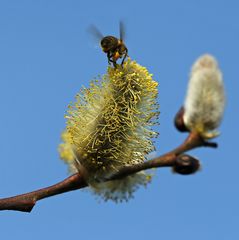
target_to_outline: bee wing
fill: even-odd
[[[125,38],[125,26],[123,22],[121,21],[119,22],[120,36],[120,40],[122,40],[122,42]]]
[[[90,25],[87,30],[88,34],[89,33],[94,37],[95,37],[98,42],[100,42],[104,37],[103,35],[98,28],[94,25]]]

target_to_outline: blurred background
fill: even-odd
[[[91,1],[63,0],[53,1],[32,1],[28,0],[16,1],[0,0],[0,127],[1,139],[0,197],[6,197],[30,191],[53,184],[68,177],[67,166],[59,159],[57,148],[60,141],[60,135],[65,126],[64,114],[70,101],[74,101],[74,97],[83,84],[87,87],[91,79],[105,73],[108,65],[106,56],[101,50],[98,44],[87,32],[89,25],[94,24],[105,34],[119,36],[119,20],[124,20],[126,27],[126,42],[130,57],[149,69],[159,83],[160,125],[157,129],[160,133],[156,146],[158,156],[179,145],[187,135],[176,131],[173,125],[173,118],[184,100],[191,65],[201,54],[210,53],[216,57],[223,72],[227,97],[227,104],[224,118],[220,128],[221,136],[216,139],[219,145],[218,150],[202,148],[195,150],[191,153],[202,161],[202,170],[195,175],[183,176],[174,174],[168,169],[158,169],[152,183],[146,189],[141,188],[130,202],[120,204],[99,202],[95,197],[85,190],[75,191],[43,200],[37,203],[31,214],[9,211],[0,212],[0,239],[7,239],[85,239],[182,239],[186,240],[239,239],[238,176],[239,163],[236,156],[239,116],[238,112],[239,98],[238,64],[239,52],[239,1],[213,0],[149,1]]]

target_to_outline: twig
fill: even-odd
[[[58,183],[54,185],[44,188],[31,192],[8,198],[0,199],[0,210],[13,210],[27,212],[31,212],[32,209],[37,201],[45,198],[49,197],[66,192],[67,192],[79,189],[87,186],[87,184],[84,180],[80,175],[81,174],[75,174]]]
[[[19,195],[12,197],[0,199],[0,210],[13,210],[25,212],[31,212],[37,201],[49,197],[71,191],[86,187],[87,184],[81,175],[77,173],[54,185],[44,188],[28,193]],[[122,168],[119,172],[108,179],[105,179],[105,181],[120,179],[140,171],[152,168],[167,167],[173,167],[179,155],[185,152],[195,148],[204,146],[209,147],[214,147],[218,146],[214,143],[209,143],[204,141],[198,134],[194,133],[190,133],[184,143],[175,149],[161,156],[143,163],[132,166]]]

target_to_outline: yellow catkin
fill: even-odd
[[[122,180],[112,181],[105,183],[102,181],[114,174],[123,167],[145,162],[147,154],[154,150],[153,139],[157,136],[156,132],[152,130],[152,126],[156,124],[158,119],[157,88],[158,84],[154,81],[146,68],[141,66],[134,61],[128,60],[121,69],[120,65],[117,69],[109,67],[107,72],[101,79],[91,82],[90,87],[82,89],[76,97],[75,103],[71,104],[66,117],[67,121],[66,133],[68,137],[63,139],[63,143],[59,147],[60,154],[63,159],[83,174],[86,180],[96,194],[100,195],[106,200],[110,199],[116,201],[120,201],[130,198],[139,185],[144,185],[151,180],[149,175],[142,172],[128,177]],[[72,158],[67,155],[71,152]],[[69,146],[72,151],[67,151]]]

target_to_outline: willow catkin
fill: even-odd
[[[70,105],[67,115],[67,125],[66,130],[63,135],[63,142],[59,148],[61,158],[67,162],[72,170],[79,171],[84,177],[93,191],[107,200],[121,201],[130,198],[139,185],[145,185],[150,179],[150,175],[142,172],[129,176],[121,180],[117,180],[104,182],[104,179],[110,177],[123,167],[145,162],[147,154],[154,150],[153,139],[157,136],[156,132],[152,130],[152,126],[156,124],[158,119],[157,88],[158,84],[152,78],[146,68],[129,59],[122,68],[113,68],[109,67],[107,73],[99,80],[93,81],[88,88],[82,89],[80,93],[76,96],[76,102]]]
[[[195,131],[199,133],[203,138],[212,138],[216,137],[220,133],[216,130],[220,124],[223,115],[225,104],[225,96],[222,75],[215,58],[208,54],[206,54],[197,59],[192,68],[186,97],[184,105],[185,112],[183,117],[185,126],[191,131]]]

